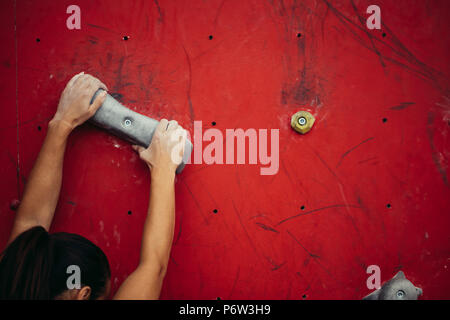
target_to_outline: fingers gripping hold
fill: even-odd
[[[175,120],[171,120],[170,122],[169,120],[167,127],[167,131],[173,131],[177,129],[178,127],[178,122]]]
[[[101,106],[105,100],[106,98],[106,91],[103,91],[99,94],[98,94],[94,101],[89,107],[89,113],[93,116],[96,112]]]
[[[155,135],[158,136],[159,136],[164,133],[167,129],[168,124],[168,120],[166,119],[161,119],[155,131]]]

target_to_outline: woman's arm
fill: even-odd
[[[135,150],[139,152],[140,156],[148,165],[151,171],[151,185],[148,215],[144,225],[140,261],[136,270],[126,279],[117,292],[113,299],[158,299],[166,271],[173,239],[175,218],[175,192],[174,185],[176,167],[180,164],[186,137],[186,132],[174,121],[163,119],[158,126],[148,149],[134,146]]]
[[[107,88],[97,79],[84,73],[80,73],[73,77],[68,83],[61,96],[57,111],[53,119],[49,122],[47,135],[27,182],[22,200],[16,215],[8,244],[14,240],[21,233],[36,225],[40,225],[49,230],[59,196],[61,186],[64,154],[68,136],[73,129],[84,122],[94,114],[104,101],[106,95],[98,96],[91,106],[89,102],[98,88]]]

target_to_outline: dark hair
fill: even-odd
[[[110,270],[108,261],[102,250],[86,238],[75,234],[65,233],[49,234],[42,226],[36,226],[22,233],[5,249],[0,258],[0,299],[53,299],[68,289],[66,283],[69,276],[67,272],[68,265],[78,265],[81,272],[81,286],[89,286],[91,290],[90,299],[97,299],[105,293],[107,283],[110,277]]]

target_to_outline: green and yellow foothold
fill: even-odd
[[[291,127],[297,132],[303,134],[305,134],[310,131],[315,121],[315,120],[314,116],[310,113],[306,111],[300,111],[296,113],[291,117]]]

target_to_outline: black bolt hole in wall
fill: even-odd
[[[388,203],[386,206],[387,208],[391,208],[392,207],[391,204]]]
[[[300,33],[298,33],[297,36],[299,38],[303,35]]]
[[[212,40],[213,38],[213,36],[211,35],[209,35],[209,40]]]
[[[308,298],[307,297],[307,295],[305,294],[301,297],[304,299]]]
[[[214,214],[217,214],[218,212],[217,208],[216,210],[215,208],[213,211]]]
[[[216,300],[221,300],[221,298],[219,297],[217,297]]]
[[[382,35],[383,38],[386,37],[386,33],[383,32]]]
[[[38,131],[41,131],[42,127],[41,129],[41,126],[39,126],[37,127]]]
[[[38,38],[36,38],[36,42],[40,42],[40,39]]]
[[[214,121],[210,124],[212,124],[212,126],[216,126],[216,122]]]
[[[130,209],[128,212],[128,215],[132,215],[132,211]]]
[[[16,199],[14,199],[10,204],[10,208],[12,211],[16,211],[18,208],[20,204],[20,201]]]
[[[303,204],[300,209],[303,210],[305,210],[305,206]]]
[[[387,118],[383,118],[382,121],[384,123],[388,122],[387,121]]]
[[[130,37],[128,36],[124,36],[123,39],[124,40],[126,41],[129,40]]]

